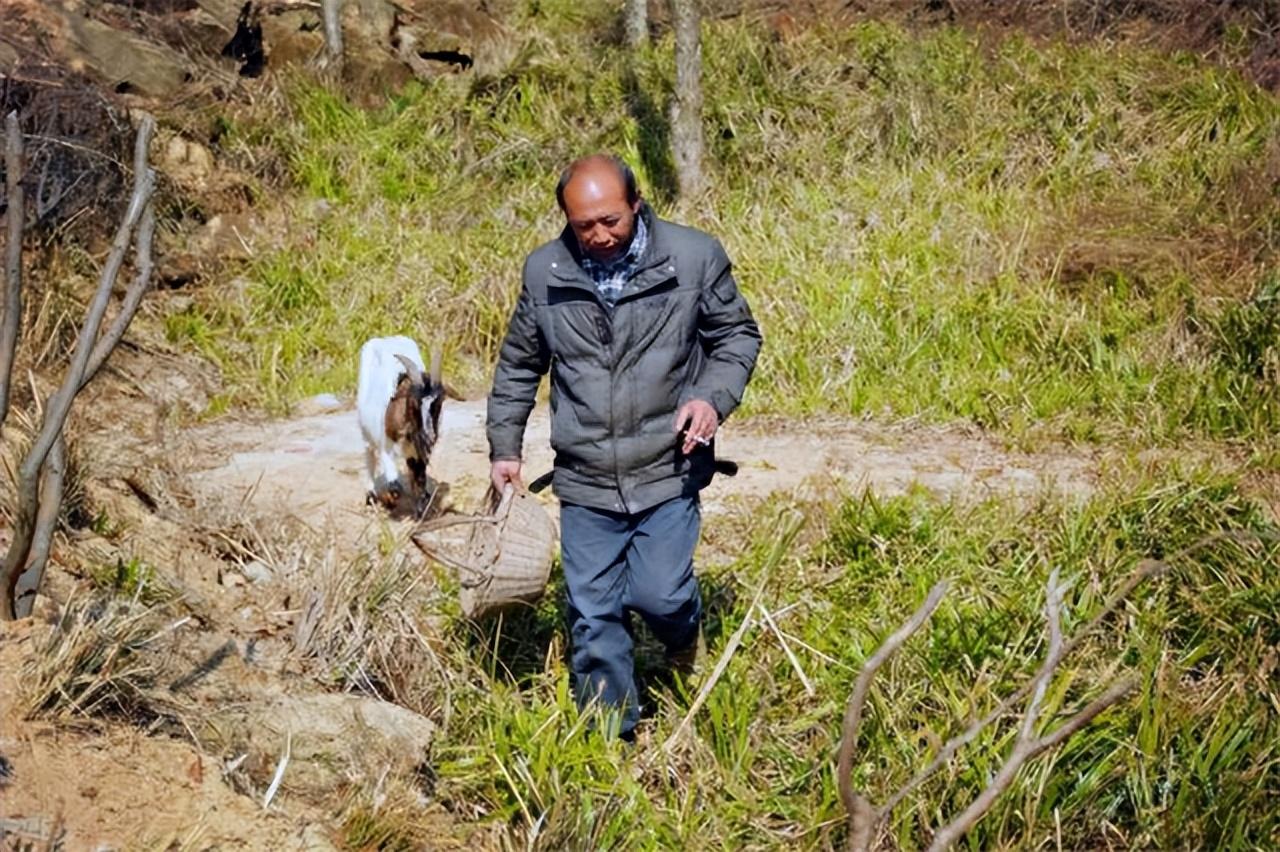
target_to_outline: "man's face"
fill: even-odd
[[[639,206],[638,199],[633,205],[627,202],[625,185],[617,173],[606,167],[586,167],[574,175],[564,189],[564,206],[567,220],[583,251],[594,260],[606,262],[616,259],[630,243]]]

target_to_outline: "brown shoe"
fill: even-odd
[[[701,661],[706,655],[706,646],[701,627],[699,627],[695,640],[684,648],[667,654],[667,660],[672,670],[688,682],[699,674]]]

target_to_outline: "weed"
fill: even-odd
[[[450,848],[443,840],[440,829],[444,821],[438,817],[433,817],[427,807],[425,798],[410,780],[384,774],[371,789],[357,788],[349,791],[341,808],[340,820],[343,848],[353,850],[379,850],[383,852],[406,852],[410,850]]]
[[[158,574],[153,566],[135,556],[125,560],[119,557],[114,565],[102,565],[90,571],[90,578],[95,587],[110,594],[139,601],[148,606],[155,606],[173,598],[173,593]]]
[[[148,718],[155,714],[149,693],[158,672],[146,649],[165,632],[158,611],[129,599],[96,597],[70,600],[62,609],[57,623],[50,628],[42,646],[24,667],[22,687],[25,706],[31,714],[63,718],[110,714],[132,719]]]

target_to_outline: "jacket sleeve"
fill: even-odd
[[[550,351],[538,327],[534,302],[528,286],[529,269],[527,260],[522,275],[522,288],[501,347],[491,392],[488,399],[486,430],[489,443],[491,461],[521,459],[524,431],[530,414],[535,404],[537,391],[541,378],[549,369]]]
[[[711,404],[722,422],[737,408],[753,371],[762,342],[762,336],[746,301],[737,286],[728,256],[719,242],[714,241],[700,297],[698,333],[704,357],[698,376],[682,397],[681,404],[692,399],[702,399]]]

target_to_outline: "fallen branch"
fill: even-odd
[[[1048,638],[1046,655],[1037,672],[989,713],[971,724],[963,733],[946,742],[934,759],[878,807],[851,786],[852,756],[869,684],[877,669],[929,618],[945,592],[945,583],[937,584],[917,612],[874,653],[858,676],[846,710],[837,773],[841,797],[849,819],[848,849],[869,852],[880,828],[896,805],[954,756],[956,752],[1022,700],[1028,699],[1012,750],[991,781],[957,817],[937,831],[928,849],[932,852],[948,849],[974,826],[1008,788],[1022,767],[1030,760],[1065,741],[1135,689],[1136,680],[1125,678],[1109,686],[1103,693],[1049,734],[1034,736],[1048,686],[1063,659],[1108,618],[1142,581],[1170,570],[1170,563],[1144,559],[1091,620],[1069,640],[1064,639],[1060,623],[1064,590],[1055,569],[1048,578],[1044,608]],[[1178,559],[1222,535],[1213,535],[1203,539],[1174,555]]]
[[[854,790],[851,777],[853,755],[870,681],[876,672],[931,616],[948,590],[949,584],[944,580],[936,584],[930,591],[925,601],[909,619],[883,643],[865,664],[856,681],[847,703],[842,728],[842,734],[837,763],[837,773],[840,796],[850,818],[850,849],[869,849],[878,821],[876,812],[864,795]]]
[[[941,852],[948,849],[975,825],[994,803],[997,798],[1007,790],[1017,773],[1025,763],[1043,752],[1060,744],[1093,721],[1096,716],[1126,696],[1137,685],[1135,680],[1125,679],[1111,685],[1103,694],[1069,719],[1053,733],[1037,738],[1030,736],[1029,728],[1035,723],[1030,709],[1026,718],[1032,720],[1031,726],[1025,723],[1012,751],[991,782],[959,816],[936,833],[928,848],[928,852]]]
[[[1013,706],[1024,699],[1034,687],[1034,680],[1029,680],[1008,696],[994,709],[985,716],[971,723],[965,731],[948,741],[939,751],[932,761],[890,797],[881,808],[882,818],[887,816],[901,801],[953,757],[958,751],[977,737],[980,732],[1011,710]],[[1060,657],[1067,657],[1107,619],[1139,584],[1149,578],[1162,575],[1170,568],[1169,564],[1145,559],[1108,600],[1095,616],[1069,640],[1062,646]]]
[[[291,750],[292,734],[290,730],[287,734],[285,747],[277,766],[272,780],[264,795],[262,807],[266,811],[279,788],[291,757]]]
[[[664,743],[664,750],[670,752],[702,706],[714,686],[727,668],[729,662],[752,624],[755,607],[759,600],[764,587],[763,581],[750,607],[739,626],[727,643],[711,674],[702,686],[693,703],[675,730]]]
[[[811,697],[816,694],[816,690],[801,666],[798,659],[792,650],[784,634],[778,626],[773,616],[766,607],[761,604],[758,608],[764,621],[774,634],[805,689],[807,695]]]

